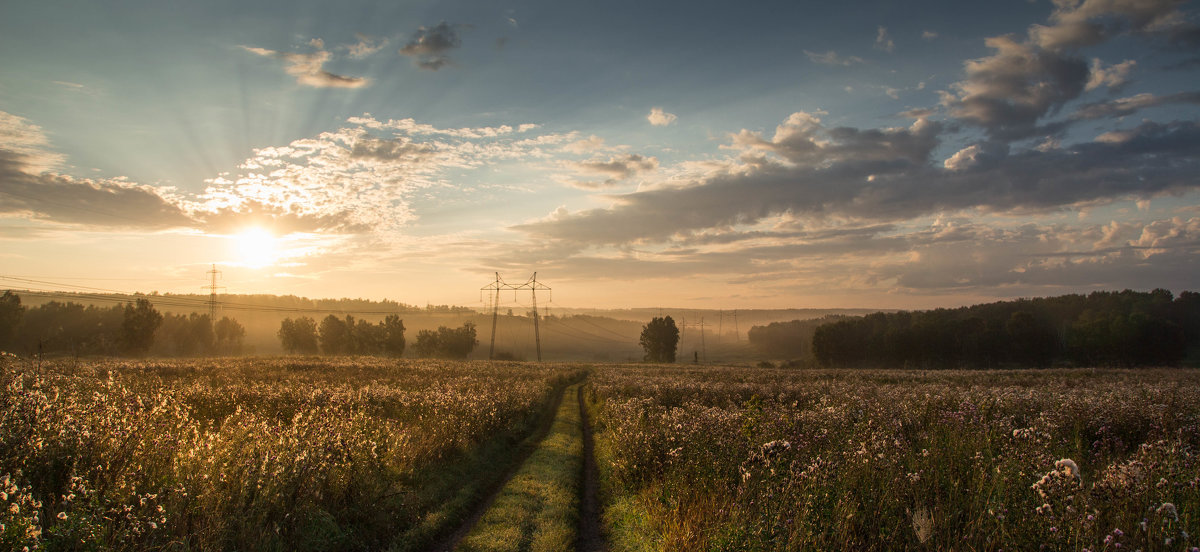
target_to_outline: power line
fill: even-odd
[[[43,289],[28,289],[23,291],[31,295],[46,297],[77,298],[100,302],[108,302],[123,303],[128,302],[128,298],[114,297],[110,295],[138,296],[140,294],[117,290],[27,278],[0,275],[0,280],[19,282],[27,286],[32,284]],[[271,306],[219,300],[215,304],[225,310],[288,313],[330,313],[368,315],[404,314],[409,311],[392,309],[388,310],[372,310]],[[158,295],[153,297],[156,303],[168,306],[202,308],[213,306],[212,297],[207,298],[193,298],[184,296]],[[47,286],[67,289],[45,289]]]

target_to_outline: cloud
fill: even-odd
[[[811,62],[827,65],[842,66],[847,66],[864,63],[862,58],[855,56],[843,57],[837,54],[834,50],[830,50],[823,53],[814,52],[807,50],[802,50]]]
[[[1009,153],[1009,147],[1007,143],[999,142],[984,142],[966,147],[945,160],[943,166],[950,171],[960,171],[973,168],[979,168],[1001,162]]]
[[[196,221],[190,217],[171,199],[163,196],[159,190],[149,186],[141,186],[118,180],[101,180],[79,179],[49,173],[32,171],[24,162],[27,157],[0,148],[0,215],[25,217],[62,223],[104,227],[132,227],[150,229],[162,229],[193,226]]]
[[[564,180],[570,185],[583,189],[597,189],[613,187],[626,180],[644,173],[656,170],[659,164],[656,157],[647,157],[637,154],[627,154],[604,159],[594,159],[576,162],[565,162],[566,166],[583,175],[595,175],[606,179],[600,182],[571,179]]]
[[[461,46],[461,40],[458,34],[459,25],[449,25],[444,21],[433,27],[429,28],[421,26],[410,41],[398,51],[404,55],[411,56],[419,67],[430,70],[437,70],[452,62],[447,53]]]
[[[339,75],[323,70],[323,65],[331,59],[331,54],[323,49],[324,45],[320,39],[313,39],[310,43],[317,51],[307,54],[280,52],[259,47],[241,46],[244,50],[260,56],[283,60],[285,64],[285,72],[297,79],[297,83],[307,86],[322,88],[360,88],[366,86],[370,83],[369,79],[356,77],[350,77]]]
[[[41,127],[20,116],[0,111],[0,151],[7,151],[14,166],[30,174],[38,174],[60,166],[63,162],[63,155],[52,152],[49,148],[50,144]]]
[[[1030,30],[1030,38],[1041,48],[1054,51],[1096,45],[1118,35],[1128,32],[1147,34],[1165,33],[1174,34],[1189,29],[1186,17],[1178,8],[1183,2],[1176,0],[1084,0],[1083,2],[1071,1],[1056,2],[1056,8],[1050,18],[1050,25],[1033,25]]]
[[[363,59],[380,51],[388,45],[390,39],[384,38],[379,38],[359,33],[355,33],[358,43],[343,46],[349,56],[356,59]]]
[[[874,46],[875,49],[881,50],[890,53],[894,52],[895,46],[894,42],[890,37],[885,26],[879,26],[877,30],[877,34]]]
[[[790,117],[769,140],[747,130],[733,136],[733,148],[746,152],[768,152],[783,158],[759,157],[746,162],[731,161],[721,170],[682,186],[650,188],[611,197],[614,205],[521,224],[513,228],[533,236],[593,245],[612,244],[660,243],[682,232],[750,224],[785,213],[810,220],[845,219],[888,222],[945,212],[976,210],[987,212],[1024,212],[1062,208],[1079,203],[1193,190],[1200,186],[1193,176],[1200,167],[1200,125],[1194,122],[1144,123],[1118,140],[1082,143],[1071,147],[1005,153],[999,148],[965,152],[948,168],[933,167],[928,157],[938,142],[938,125],[922,119],[905,129],[826,128],[811,114],[798,113]]]
[[[653,107],[646,119],[654,126],[667,126],[676,121],[677,117],[675,114],[664,112],[662,108]]]
[[[1159,96],[1149,93],[1142,93],[1131,97],[1121,98],[1109,101],[1090,103],[1081,107],[1071,115],[1075,119],[1095,119],[1128,116],[1142,109],[1172,104],[1189,104],[1200,105],[1200,92],[1185,92]]]
[[[939,35],[936,31],[924,30],[921,35],[922,39],[929,41],[930,40],[936,39]]]
[[[1129,75],[1136,66],[1136,61],[1128,60],[1105,68],[1100,58],[1094,58],[1089,79],[1084,89],[1090,91],[1105,86],[1113,90],[1121,90],[1129,81]]]
[[[1082,59],[1039,49],[1035,45],[1019,42],[1011,36],[986,38],[986,45],[996,51],[992,56],[969,61],[965,65],[966,78],[952,86],[957,94],[943,93],[942,102],[951,115],[965,122],[982,127],[995,139],[1018,139],[1046,132],[1037,125],[1041,118],[1079,96],[1084,90],[1089,78],[1089,68]]]
[[[1043,119],[1055,114],[1068,102],[1077,98],[1084,92],[1104,86],[1118,90],[1125,84],[1136,63],[1131,60],[1107,67],[1095,58],[1090,69],[1084,60],[1073,53],[1081,47],[1097,45],[1118,36],[1130,33],[1177,42],[1196,29],[1178,9],[1179,0],[1086,0],[1082,2],[1065,0],[1057,2],[1048,25],[1031,25],[1024,41],[1012,35],[987,38],[984,44],[996,51],[991,56],[965,62],[966,77],[952,86],[953,92],[942,92],[942,104],[951,115],[966,123],[983,128],[992,139],[1015,140],[1058,132],[1068,125],[1069,120],[1042,124]]]

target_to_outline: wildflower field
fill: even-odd
[[[606,506],[605,521],[613,550],[1195,550],[1200,543],[1200,372],[1177,370],[1049,370],[970,372],[850,371],[799,371],[658,366],[597,368],[589,378],[588,404],[595,420],[596,452]]]
[[[0,358],[0,550],[422,550],[457,523],[502,476],[519,441],[550,419],[562,390],[584,373],[564,365],[348,359],[289,358],[180,361],[59,361],[39,365]]]

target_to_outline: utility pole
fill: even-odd
[[[720,344],[722,338],[723,326],[723,310],[719,310],[719,315],[718,332],[716,336],[717,340],[717,344]]]
[[[503,283],[497,271],[495,272],[495,282],[480,289],[494,291],[493,300],[493,311],[491,335],[489,353],[489,360],[494,359],[495,343],[496,330],[498,314],[498,308],[500,297],[500,292],[503,288]]]
[[[533,319],[535,331],[535,340],[537,356],[538,361],[541,362],[542,359],[540,341],[539,318],[537,309],[536,290],[537,290],[536,271],[535,271],[531,279],[532,286],[530,286],[533,310]]]
[[[737,310],[733,310],[733,315],[735,327],[735,340],[740,343],[740,333],[737,320]]]
[[[221,271],[217,270],[214,263],[211,270],[206,273],[210,278],[210,284],[207,286],[202,286],[202,288],[210,290],[209,309],[209,317],[210,323],[215,322],[215,318],[217,299],[217,289],[224,289],[224,286],[217,286],[217,278],[221,275]]]
[[[701,350],[703,362],[707,364],[706,348],[705,343],[705,335],[704,331],[705,325],[703,316],[701,318],[701,322],[699,323],[701,342]]]

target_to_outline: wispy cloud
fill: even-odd
[[[384,38],[374,37],[356,32],[357,43],[343,46],[349,56],[356,59],[362,59],[370,56],[380,51],[388,45],[390,39]]]
[[[339,75],[324,70],[323,66],[332,58],[332,54],[324,49],[324,42],[319,39],[314,39],[309,43],[316,51],[305,54],[299,53],[281,52],[260,47],[240,46],[246,51],[260,56],[283,60],[285,72],[297,79],[297,83],[308,86],[322,88],[358,88],[366,86],[370,83],[369,79],[357,77],[351,77]]]
[[[894,52],[895,48],[894,40],[890,36],[885,26],[879,26],[877,29],[877,33],[874,48],[880,50],[890,53]]]
[[[803,52],[811,62],[827,65],[842,66],[847,66],[864,63],[863,59],[856,56],[842,56],[831,50],[822,53],[805,50]]]
[[[569,161],[562,163],[586,179],[566,178],[560,180],[574,187],[590,190],[609,188],[616,186],[629,179],[655,170],[659,165],[657,158],[644,156],[639,154],[627,154],[605,158],[595,158],[583,161]],[[585,178],[597,176],[604,179],[600,181]]]

